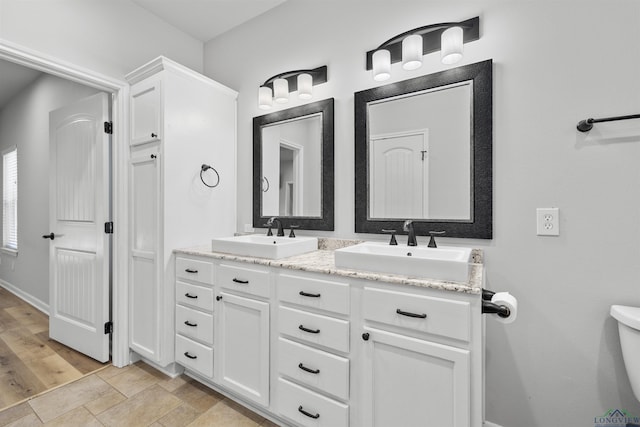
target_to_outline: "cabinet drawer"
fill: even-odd
[[[345,353],[349,351],[349,322],[344,320],[334,318],[280,306],[278,322],[280,333],[291,336],[304,341],[328,347]]]
[[[182,304],[188,305],[209,311],[213,311],[213,289],[208,287],[200,286],[179,281],[176,281],[176,302]]]
[[[196,371],[208,377],[213,377],[213,348],[205,346],[180,335],[176,335],[175,347],[176,351],[176,361],[188,369]]]
[[[457,301],[409,293],[378,289],[365,287],[363,295],[363,310],[364,318],[370,320],[405,328],[466,341],[470,340],[470,302]]]
[[[212,314],[205,313],[179,305],[176,305],[176,332],[181,334],[198,340],[213,346],[213,327],[214,323]]]
[[[280,337],[278,341],[278,368],[281,375],[287,376],[300,382],[314,387],[344,400],[349,399],[349,360],[343,357],[338,356],[297,343],[288,340]]]
[[[281,378],[278,378],[278,412],[282,415],[292,420],[298,425],[318,427],[324,426],[331,427],[345,427],[349,425],[349,406],[333,400],[311,391]]]
[[[349,285],[345,283],[315,279],[293,275],[283,274],[278,277],[278,285],[277,290],[280,301],[297,304],[347,315],[350,310]]]
[[[192,259],[190,258],[176,257],[176,276],[180,278],[196,281],[208,284],[213,284],[213,264],[209,262],[205,261]]]
[[[270,296],[269,279],[269,275],[268,271],[251,268],[247,268],[222,264],[219,269],[219,283],[222,287],[242,292],[267,298]]]

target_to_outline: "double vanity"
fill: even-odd
[[[212,247],[175,250],[175,357],[187,374],[278,423],[305,426],[481,426],[483,418],[483,325],[481,310],[483,271],[482,254],[479,250],[396,246],[377,243],[303,237],[289,238],[252,235],[213,240]],[[397,268],[422,268],[422,274],[398,274]],[[430,270],[440,276],[439,280],[430,279]],[[412,264],[403,264],[401,258],[411,259]]]
[[[284,236],[283,228],[334,231],[334,99],[327,99],[253,118],[253,227],[262,229],[269,218],[278,216],[276,236],[256,235],[216,238],[208,247],[174,250],[201,241],[204,236],[230,236],[236,229],[236,92],[161,56],[126,76],[131,85],[129,168],[129,348],[138,357],[172,375],[182,371],[279,424],[305,426],[427,426],[481,427],[483,420],[483,259],[480,250],[418,246]],[[412,237],[445,233],[445,237],[490,239],[492,235],[492,97],[491,93],[492,65],[490,60],[355,93],[355,146],[354,233],[395,233],[410,221]],[[432,114],[399,114],[405,118],[421,118],[409,123],[392,118],[390,110],[432,111]]]

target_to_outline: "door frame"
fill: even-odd
[[[127,189],[128,179],[128,149],[127,144],[129,133],[127,121],[129,106],[127,101],[129,97],[129,85],[123,80],[115,79],[28,48],[0,39],[0,59],[53,75],[110,93],[112,97],[112,119],[115,124],[112,136],[112,178],[111,182],[112,202],[112,220],[114,224],[114,232],[112,236],[112,290],[111,295],[113,328],[111,354],[112,364],[117,367],[127,366],[131,360],[128,345],[128,277],[127,273],[128,199]]]
[[[294,196],[293,205],[291,206],[292,216],[304,216],[302,210],[303,210],[304,184],[304,175],[302,172],[302,165],[304,165],[304,146],[285,139],[281,138],[279,144],[280,149],[285,149],[291,151],[293,154],[293,171],[292,171],[294,186],[293,184]],[[285,207],[288,202],[287,191],[287,187],[285,187]]]

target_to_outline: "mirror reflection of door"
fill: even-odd
[[[429,163],[428,130],[419,130],[411,132],[373,136],[370,141],[370,152],[373,160],[371,167],[370,204],[371,208],[370,217],[381,218],[422,218],[429,217]]]
[[[321,215],[322,173],[322,157],[321,153],[322,143],[322,122],[320,114],[314,114],[303,118],[280,122],[262,128],[262,145],[261,149],[262,161],[262,216],[307,217],[317,217]]]
[[[473,119],[471,111],[472,83],[467,81],[459,83],[373,102],[368,104],[369,147],[368,156],[369,218],[471,220],[471,126]],[[426,151],[424,159],[422,163],[422,151]]]
[[[300,166],[304,164],[303,146],[294,143],[289,141],[280,140],[280,177],[279,194],[280,198],[279,209],[279,216],[303,216],[303,190],[304,186],[302,170]]]

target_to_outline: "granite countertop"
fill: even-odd
[[[280,259],[274,259],[240,256],[216,252],[212,252],[209,246],[204,246],[174,250],[175,253],[232,261],[275,267],[368,280],[422,287],[473,294],[481,294],[482,290],[483,262],[482,251],[478,249],[472,250],[472,261],[470,272],[470,279],[468,283],[454,282],[411,277],[407,276],[336,268],[334,251],[339,248],[354,245],[361,241],[319,238],[317,251]]]

